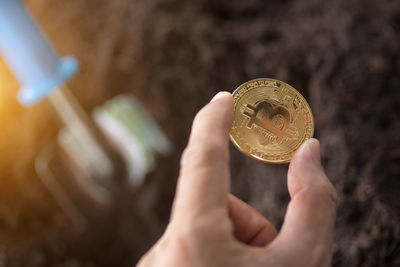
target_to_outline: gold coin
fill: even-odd
[[[264,162],[273,163],[286,163],[290,161],[296,151],[304,141],[313,136],[314,126],[313,116],[310,107],[302,95],[295,89],[289,85],[281,81],[267,78],[261,78],[246,82],[238,87],[233,93],[234,105],[234,119],[230,133],[231,140],[238,149],[250,157]]]

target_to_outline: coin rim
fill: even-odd
[[[315,126],[314,121],[314,117],[310,106],[307,101],[301,93],[296,89],[292,86],[287,83],[280,80],[269,78],[257,78],[245,82],[238,86],[232,93],[232,97],[234,97],[238,90],[242,88],[244,85],[260,80],[265,80],[274,81],[282,83],[296,91],[302,99],[303,99],[309,110],[311,115],[311,123],[312,127],[311,132],[311,137],[307,138],[301,143],[299,147],[307,140],[314,137],[314,130]],[[292,151],[293,155],[290,159],[282,160],[267,160],[246,152],[239,146],[234,138],[233,139],[232,132],[232,126],[229,134],[231,141],[238,150],[249,157],[256,160],[260,162],[266,163],[277,164],[282,164],[289,163],[293,157],[293,156],[298,149],[298,147],[296,150]],[[235,112],[236,105],[235,100],[234,103],[234,110]],[[233,127],[233,123],[232,121],[232,125]]]

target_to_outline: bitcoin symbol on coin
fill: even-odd
[[[276,142],[280,144],[284,138],[289,139],[295,138],[297,130],[294,126],[290,125],[290,115],[289,111],[285,108],[272,103],[266,101],[262,101],[254,107],[249,104],[246,105],[246,109],[242,113],[249,118],[247,126],[248,129],[252,129],[253,124],[263,128],[275,136],[276,136]],[[267,143],[263,142],[262,144],[264,145]]]
[[[265,162],[276,163],[284,163],[289,161],[299,146],[307,139],[312,137],[313,131],[313,119],[310,108],[304,98],[296,90],[286,83],[276,80],[264,78],[250,81],[242,85],[233,93],[235,109],[234,121],[232,127],[230,137],[234,144],[243,152],[251,157]]]

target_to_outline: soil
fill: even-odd
[[[1,61],[0,68],[2,78],[0,108],[0,266],[132,266],[162,233],[167,224],[179,168],[180,155],[186,144],[194,114],[219,90],[233,91],[242,82],[259,77],[269,77],[283,80],[298,89],[309,102],[315,117],[315,136],[321,141],[323,163],[340,199],[335,231],[333,266],[400,266],[400,182],[399,178],[400,168],[400,6],[397,0],[337,0],[333,1],[313,0],[182,1],[174,0],[101,0],[95,1],[29,0],[27,5],[61,55],[72,54],[79,58],[81,70],[69,83],[73,92],[87,111],[120,93],[131,92],[146,106],[176,147],[171,155],[157,158],[157,169],[148,176],[144,185],[139,188],[127,187],[120,189],[113,208],[84,232],[76,230],[34,171],[33,161],[43,145],[53,141],[61,124],[46,100],[30,108],[21,108],[16,101],[17,84]],[[255,207],[279,228],[282,223],[289,198],[286,186],[287,165],[265,165],[249,159],[231,146],[232,192]]]

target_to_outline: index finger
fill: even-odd
[[[227,198],[229,190],[230,177],[229,170],[229,133],[233,119],[233,102],[232,95],[227,92],[219,92],[196,116],[192,126],[192,130],[188,145],[182,156],[181,163],[181,168],[173,210],[173,218],[177,217],[188,218],[195,218],[203,212],[211,212],[211,210],[222,208],[227,212]]]

